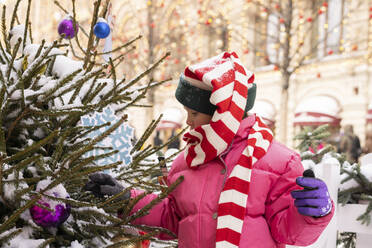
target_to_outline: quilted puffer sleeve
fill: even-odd
[[[155,226],[165,228],[171,231],[175,234],[178,235],[178,230],[180,218],[180,212],[177,204],[176,197],[175,198],[172,191],[167,197],[157,204],[150,210],[148,214],[142,217],[136,219],[133,223],[136,224],[142,224],[150,226]],[[167,178],[167,184],[170,185],[177,180],[177,171],[182,170],[183,155],[179,154],[177,158],[173,162]],[[148,204],[158,196],[157,194],[149,194],[139,201],[134,207],[131,213],[132,215],[144,207]],[[131,197],[133,198],[143,193],[143,191],[137,190],[131,190]],[[163,239],[172,239],[169,235],[163,233],[158,236],[158,238]]]
[[[285,167],[282,174],[278,176],[277,180],[274,184],[267,198],[265,216],[269,224],[272,236],[278,243],[304,246],[309,245],[315,242],[332,218],[334,211],[334,206],[331,213],[323,217],[317,218],[300,215],[294,205],[294,200],[289,193],[293,190],[302,189],[295,182],[297,177],[302,176],[303,168],[298,154],[293,154],[290,158]]]
[[[176,209],[175,203],[172,195],[170,195],[159,203],[154,206],[149,212],[148,214],[142,217],[136,219],[133,223],[136,224],[142,224],[150,226],[154,226],[166,228],[176,234],[178,233],[178,226],[179,218]],[[144,207],[158,196],[155,194],[149,194],[142,199],[136,204],[131,213],[132,214],[136,213],[139,210]],[[137,190],[132,190],[131,193],[132,198],[133,198],[144,192]],[[171,237],[163,233],[158,236],[161,239],[171,239]]]

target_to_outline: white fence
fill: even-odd
[[[372,248],[372,223],[370,226],[362,225],[361,222],[356,220],[358,216],[364,213],[368,205],[362,204],[347,204],[343,206],[337,203],[337,194],[340,183],[340,165],[336,160],[330,159],[322,163],[320,171],[316,171],[316,176],[322,179],[326,182],[332,198],[336,206],[335,212],[334,216],[329,224],[317,241],[317,242],[312,245],[306,247],[317,248],[336,248],[337,231],[344,232],[353,232],[357,233],[357,237],[356,248]],[[294,248],[297,246],[286,246],[289,247]]]

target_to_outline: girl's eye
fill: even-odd
[[[194,116],[198,115],[197,114],[197,112],[192,112],[191,114]]]

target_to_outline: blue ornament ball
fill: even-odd
[[[102,39],[107,37],[110,33],[110,28],[108,24],[109,23],[103,22],[97,22],[94,27],[94,33],[97,37]]]

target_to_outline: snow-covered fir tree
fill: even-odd
[[[129,48],[136,38],[121,47],[99,53],[100,36],[105,30],[95,30],[95,23],[102,23],[104,29],[110,1],[95,1],[91,24],[88,32],[81,26],[75,12],[75,1],[72,1],[74,8],[58,28],[61,38],[52,42],[44,41],[39,44],[33,43],[31,25],[29,21],[31,1],[29,1],[26,16],[20,16],[17,9],[21,0],[17,0],[15,9],[9,10],[4,5],[2,12],[0,51],[0,247],[125,247],[129,244],[139,245],[143,240],[158,241],[154,237],[160,232],[170,232],[159,228],[131,225],[134,219],[143,215],[157,202],[164,198],[182,179],[168,187],[159,184],[151,178],[160,173],[160,165],[170,161],[151,159],[162,147],[143,146],[159,121],[153,121],[143,135],[137,140],[133,140],[133,130],[127,123],[126,109],[134,105],[146,95],[147,90],[160,84],[146,77],[167,55],[160,59],[141,74],[130,80],[117,74],[116,68],[123,60],[122,54],[115,57],[115,51],[121,51]],[[110,173],[127,186],[125,191],[109,198],[100,199],[83,190],[89,174],[103,171]],[[146,194],[153,192],[161,192],[158,198],[145,208],[131,215],[130,211],[139,198],[121,201],[117,199],[134,187],[145,190]],[[6,11],[10,11],[12,18],[6,19]],[[79,41],[79,35],[84,36]]]

